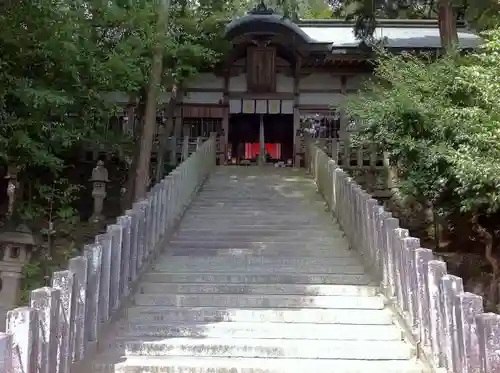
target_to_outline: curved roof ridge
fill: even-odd
[[[233,38],[240,33],[238,29],[245,29],[252,24],[259,25],[257,24],[263,25],[267,24],[271,26],[272,32],[276,32],[275,28],[285,28],[297,35],[304,43],[313,43],[314,41],[299,25],[271,8],[266,6],[263,0],[259,4],[251,10],[245,15],[234,19],[228,24],[226,26],[225,33],[226,37]],[[258,27],[256,27],[256,32],[259,32]],[[245,31],[241,31],[242,34]]]

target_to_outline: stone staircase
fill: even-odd
[[[164,252],[142,278],[132,302],[101,345],[101,352],[88,372],[103,373],[310,373],[422,373],[422,366],[415,360],[413,347],[404,340],[375,284],[370,281],[356,255],[349,247],[341,232],[325,209],[325,205],[310,179],[304,177],[303,172],[284,169],[269,169],[225,167],[216,170],[192,204]]]

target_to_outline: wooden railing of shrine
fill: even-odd
[[[174,229],[194,195],[215,166],[216,138],[209,138],[180,165],[151,189],[145,199],[136,203],[124,215],[117,218],[116,224],[109,225],[106,232],[95,237],[95,243],[85,246],[81,255],[69,260],[68,269],[53,273],[51,287],[43,287],[30,292],[30,307],[15,308],[7,313],[6,333],[0,333],[0,373],[70,373],[78,369],[86,359],[91,358],[111,322],[116,318],[140,275],[157,255],[164,241]]]
[[[191,137],[187,136],[183,137],[177,137],[173,136],[169,138],[168,152],[171,153],[170,157],[175,160],[180,159],[182,160],[186,155],[190,155],[196,150],[200,143],[207,141],[210,138],[206,137]],[[213,137],[215,142],[215,149],[216,157],[219,158],[225,154],[224,142],[224,138],[217,136],[214,133]]]
[[[388,166],[388,161],[379,147],[375,144],[366,143],[360,144],[356,144],[348,140],[341,140],[334,138],[318,138],[314,140],[318,147],[345,169],[355,169],[359,170],[364,169],[386,169]],[[301,153],[305,154],[306,150],[306,140],[302,138],[300,144]]]
[[[463,279],[447,273],[446,262],[435,260],[434,251],[421,247],[419,239],[410,236],[408,230],[400,227],[398,220],[355,182],[312,138],[306,145],[306,165],[313,175],[318,189],[328,203],[332,214],[345,233],[352,246],[361,254],[366,266],[380,283],[384,297],[399,317],[399,324],[406,328],[406,337],[416,346],[420,359],[432,370],[442,369],[450,373],[500,373],[500,315],[493,313],[483,313],[483,297],[472,293],[464,292]]]

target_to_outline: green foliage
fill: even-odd
[[[397,170],[402,181],[400,187],[405,194],[414,196],[421,201],[431,202],[446,213],[461,211],[474,214],[495,213],[500,210],[500,59],[497,52],[500,46],[500,29],[488,33],[489,41],[483,49],[472,55],[465,57],[453,54],[434,60],[409,55],[393,56],[380,52],[374,78],[361,94],[350,97],[346,105],[347,113],[359,121],[359,139],[378,142],[388,153],[392,164]]]
[[[44,287],[45,283],[42,266],[40,262],[33,262],[25,265],[22,270],[23,278],[21,292],[21,298],[20,302],[23,306],[29,304],[30,291],[37,288]]]
[[[109,120],[119,109],[109,98],[109,92],[119,91],[137,97],[148,83],[152,52],[158,40],[164,40],[165,69],[164,90],[171,91],[172,85],[192,78],[199,70],[212,66],[217,62],[227,46],[221,37],[224,27],[222,20],[234,10],[233,3],[219,0],[206,0],[194,2],[175,0],[171,3],[169,26],[166,36],[157,32],[157,3],[149,0],[116,0],[112,1],[90,0],[79,2],[52,0],[42,0],[35,2],[20,0],[15,7],[4,6],[0,18],[0,50],[0,163],[20,165],[23,188],[30,189],[30,203],[23,205],[23,217],[32,219],[44,215],[54,199],[61,201],[60,196],[53,198],[54,185],[50,179],[57,180],[68,165],[68,156],[85,145],[99,146],[100,150],[116,153],[121,156],[129,152],[129,138],[109,125]],[[36,170],[52,177],[34,180],[31,175]],[[66,210],[64,216],[72,215]]]
[[[438,9],[439,0],[328,0],[333,9],[333,16],[337,18],[344,18],[355,22],[355,36],[361,40],[369,40],[372,36],[377,24],[376,19],[438,19]],[[452,0],[451,3],[458,19],[466,20],[472,27],[479,31],[492,28],[498,26],[500,21],[500,6],[498,2],[494,0]]]
[[[74,206],[81,186],[72,184],[66,177],[77,164],[79,150],[87,147],[122,157],[131,153],[131,138],[110,124],[110,120],[120,109],[110,98],[110,92],[121,92],[132,98],[144,98],[144,92],[149,80],[153,54],[160,47],[164,56],[164,77],[161,89],[169,91],[175,86],[191,79],[201,70],[210,68],[219,61],[229,44],[222,37],[226,20],[238,9],[240,3],[235,1],[211,0],[171,0],[167,30],[158,27],[158,2],[149,0],[85,0],[81,1],[57,0],[20,1],[0,4],[0,138],[0,165],[17,165],[21,169],[19,177],[18,215],[33,228],[34,234],[41,233],[47,240],[31,263],[24,268],[23,302],[27,301],[28,290],[44,285],[45,279],[54,269],[67,265],[67,261],[76,251],[75,227],[79,221],[79,215]]]
[[[0,58],[0,119],[2,123],[0,130],[0,156],[9,163],[15,163],[25,168],[33,166],[46,168],[52,172],[60,171],[64,163],[62,153],[85,140],[100,141],[106,131],[108,119],[114,110],[114,105],[103,99],[103,93],[116,90],[128,92],[144,84],[145,71],[150,68],[144,56],[152,31],[142,28],[140,36],[133,33],[139,22],[146,21],[140,11],[132,20],[127,11],[110,2],[105,6],[99,1],[78,3],[43,0],[39,2],[20,1],[12,11],[0,16],[0,26],[3,31],[0,37],[0,47],[2,51]]]

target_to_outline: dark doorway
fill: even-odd
[[[236,158],[240,160],[245,158],[245,144],[259,142],[259,130],[260,120],[259,115],[253,114],[232,114],[229,119],[228,141],[231,146],[231,157]]]
[[[258,155],[259,147],[259,138],[260,114],[234,114],[230,116],[229,125],[228,138],[231,149],[231,157],[236,158],[238,162],[244,159],[255,160]],[[294,139],[293,126],[293,115],[289,114],[264,114],[263,119],[266,148],[273,149],[269,155],[269,161],[285,161],[293,159],[293,143]],[[279,144],[280,155],[276,157],[276,149]]]
[[[264,126],[265,142],[268,143],[281,144],[281,156],[279,160],[283,161],[292,160],[293,158],[293,143],[294,139],[293,124],[293,114],[266,114],[264,117]]]

